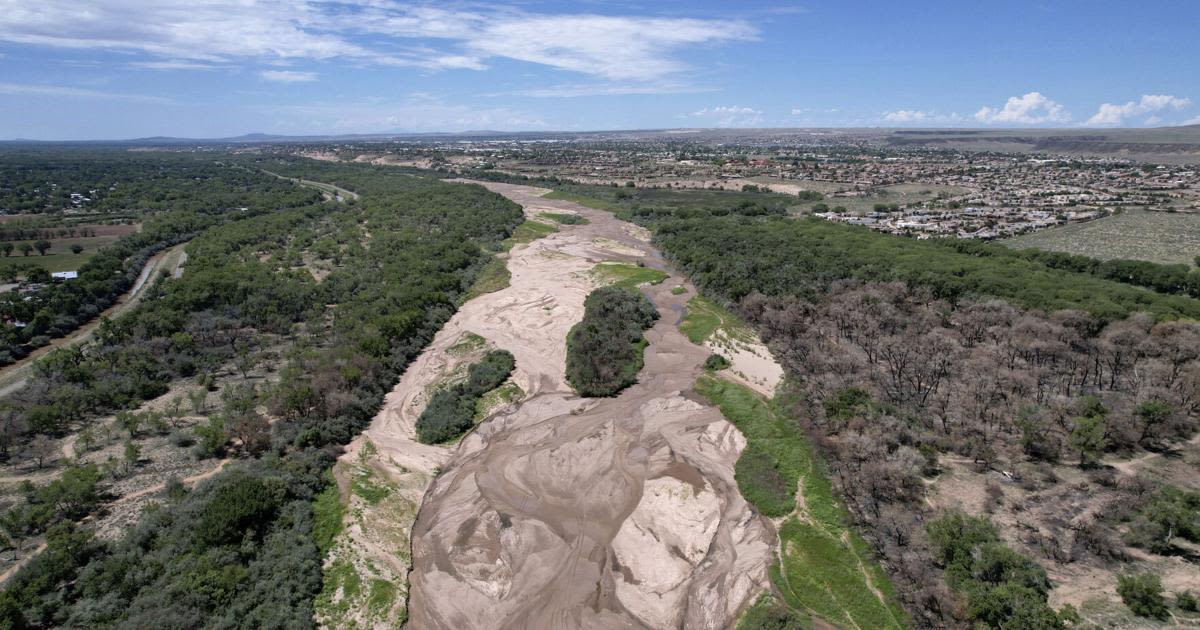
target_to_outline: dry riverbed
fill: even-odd
[[[406,618],[412,628],[726,628],[767,587],[774,535],[769,523],[755,514],[737,490],[732,469],[746,441],[715,409],[690,392],[709,350],[689,342],[676,327],[695,288],[663,265],[644,233],[606,213],[565,201],[543,199],[544,189],[487,182],[487,187],[521,204],[531,219],[545,212],[577,213],[589,220],[585,225],[559,225],[559,231],[511,250],[507,258],[510,286],[466,302],[403,376],[368,430],[349,447],[336,469],[348,513],[327,561],[327,589],[318,606],[318,620],[326,626],[392,627]],[[671,274],[662,284],[642,287],[663,316],[646,334],[649,344],[639,382],[615,398],[591,399],[577,397],[564,379],[566,332],[582,317],[583,301],[599,280],[590,270],[602,261],[640,262]],[[517,359],[511,385],[520,398],[497,405],[477,428],[454,445],[428,446],[415,441],[415,422],[431,392],[491,347],[510,351]]]

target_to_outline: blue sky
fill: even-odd
[[[254,132],[293,134],[479,130],[582,130],[681,127],[848,126],[1080,127],[1153,126],[1200,122],[1200,1],[1027,0],[739,2],[600,2],[424,3],[387,0],[0,0],[0,138],[75,139],[126,138],[156,135],[219,137]]]

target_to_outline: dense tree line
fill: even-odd
[[[658,319],[657,311],[651,302],[639,292],[619,287],[602,287],[592,292],[585,300],[583,319],[568,332],[567,347],[566,378],[581,396],[611,396],[635,382],[643,363],[642,356],[645,343],[642,333]]]
[[[437,391],[431,398],[426,408],[416,421],[416,432],[419,441],[430,444],[448,441],[461,435],[474,425],[476,410],[480,397],[499,386],[509,377],[515,366],[515,360],[512,354],[503,350],[488,352],[480,361],[469,366],[466,381]]]
[[[988,243],[964,240],[948,241],[937,241],[957,251],[979,256],[995,257],[1012,256],[1038,262],[1052,269],[1061,269],[1151,289],[1160,293],[1184,295],[1200,299],[1200,270],[1195,270],[1186,264],[1164,264],[1138,260],[1120,259],[1102,260],[1086,256],[1030,248],[1014,250]]]
[[[1056,268],[1016,256],[980,256],[958,252],[941,244],[882,234],[865,228],[831,223],[818,219],[761,219],[737,216],[657,220],[656,241],[686,273],[724,300],[736,302],[755,291],[769,295],[790,293],[813,297],[823,294],[836,280],[897,281],[928,288],[935,297],[953,304],[979,296],[998,297],[1024,308],[1051,311],[1070,309],[1082,310],[1100,319],[1116,319],[1141,310],[1158,316],[1200,318],[1200,301],[1143,290],[1121,283]]]
[[[0,625],[15,627],[79,626],[171,627],[311,627],[311,600],[321,586],[321,559],[312,532],[312,498],[325,484],[334,452],[369,422],[400,373],[453,312],[456,301],[490,258],[487,253],[523,219],[520,207],[481,188],[385,174],[367,167],[336,167],[314,174],[311,165],[297,163],[292,171],[362,192],[361,202],[300,208],[212,227],[189,244],[189,273],[157,283],[152,296],[131,313],[104,326],[95,343],[46,363],[37,379],[10,405],[8,417],[43,430],[60,430],[64,421],[85,422],[109,405],[128,407],[161,391],[170,378],[204,373],[237,356],[239,349],[265,335],[294,339],[279,384],[261,395],[274,418],[265,452],[258,460],[231,467],[189,492],[177,487],[174,500],[145,516],[136,528],[115,544],[97,541],[65,520],[49,527],[46,551],[21,571],[0,598]],[[296,264],[321,239],[332,240],[342,264],[319,284]],[[214,423],[218,444],[231,437],[231,423]],[[47,413],[48,425],[33,421]]]

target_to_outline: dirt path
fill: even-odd
[[[182,265],[186,260],[185,243],[181,243],[156,254],[147,261],[133,287],[112,306],[86,324],[65,336],[53,340],[47,345],[37,349],[24,358],[0,369],[0,397],[9,395],[24,386],[34,362],[54,349],[71,347],[88,342],[104,318],[112,319],[130,311],[141,301],[153,278],[161,271],[167,270],[177,279],[182,273]]]
[[[326,183],[284,176],[278,174],[270,171],[262,170],[262,172],[277,178],[293,182],[300,185],[316,189],[320,191],[326,195],[326,200],[331,200],[336,198],[340,203],[345,196],[355,200],[359,199],[359,194],[355,192]]]
[[[412,532],[409,617],[412,628],[726,628],[766,585],[774,535],[737,492],[732,468],[746,442],[718,411],[687,396],[709,351],[688,341],[677,329],[679,315],[696,289],[665,266],[640,231],[608,214],[570,202],[542,199],[543,189],[487,182],[485,186],[523,205],[530,216],[546,211],[578,213],[590,220],[515,249],[510,255],[511,287],[466,303],[403,378],[367,434],[390,459],[406,467],[436,463],[441,469],[425,497]],[[573,394],[564,377],[566,332],[582,315],[582,301],[594,286],[588,270],[603,260],[637,260],[672,274],[665,283],[644,289],[663,317],[646,335],[649,342],[639,383],[613,399],[582,399]],[[452,450],[411,446],[412,421],[420,407],[420,381],[447,348],[469,330],[517,358],[516,381],[527,394],[521,403],[493,416]],[[681,284],[687,291],[673,296],[670,289]]]

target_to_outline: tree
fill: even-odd
[[[82,253],[83,249],[84,249],[82,245],[78,244],[73,244],[69,247],[73,253],[77,255]]]
[[[34,248],[33,245],[27,242],[20,243],[20,248],[24,256],[29,256],[32,252]]]
[[[140,458],[140,449],[132,439],[126,439],[123,452],[125,468],[127,473],[136,465]]]
[[[1070,436],[1070,445],[1080,452],[1080,466],[1084,468],[1090,468],[1099,464],[1099,458],[1106,445],[1105,434],[1106,428],[1104,418],[1099,416],[1076,417],[1074,427]]]
[[[1152,399],[1141,402],[1136,411],[1136,416],[1142,420],[1141,434],[1138,441],[1140,445],[1144,443],[1158,427],[1167,423],[1170,419],[1173,411],[1170,405],[1163,401],[1156,399]]]
[[[7,241],[0,245],[0,250],[2,250],[5,257],[7,257],[11,255],[14,249],[14,243]]]
[[[55,441],[45,435],[39,434],[32,439],[28,447],[29,457],[34,460],[37,468],[40,469],[44,466],[47,460],[53,456],[57,449]]]
[[[1169,616],[1163,594],[1163,588],[1160,578],[1156,575],[1148,573],[1137,575],[1124,575],[1118,576],[1118,582],[1117,591],[1128,608],[1135,614],[1139,616],[1165,620]]]
[[[248,411],[233,416],[229,424],[229,431],[232,436],[238,439],[249,453],[258,454],[268,446],[270,435],[270,426],[267,420],[260,414],[254,411]]]
[[[38,240],[33,246],[38,250],[39,254],[44,256],[51,247],[51,243],[49,241],[42,239],[44,240]]]

